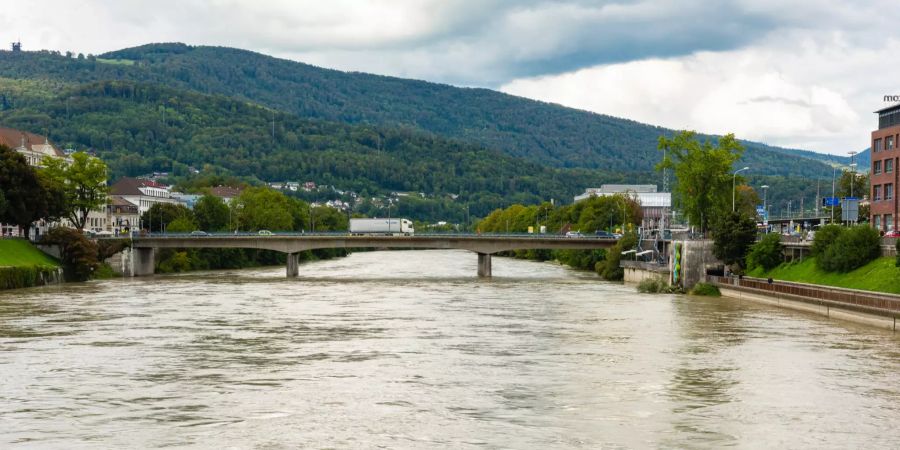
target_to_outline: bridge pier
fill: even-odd
[[[478,277],[483,278],[488,278],[492,277],[491,258],[491,254],[487,253],[478,253]]]
[[[288,278],[294,278],[298,277],[299,273],[299,253],[288,253],[287,256],[286,274]]]
[[[146,276],[153,275],[155,271],[155,248],[134,248],[132,251],[132,272],[133,276]]]

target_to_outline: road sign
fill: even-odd
[[[836,206],[840,205],[840,199],[836,197],[823,197],[823,206]]]

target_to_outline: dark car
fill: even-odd
[[[612,233],[607,231],[601,230],[597,230],[595,233],[596,237],[604,239],[616,239],[616,236]]]

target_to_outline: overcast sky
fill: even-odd
[[[221,45],[247,49],[326,67],[406,77],[465,86],[477,86],[677,129],[689,129],[718,134],[733,132],[739,137],[778,145],[839,154],[866,148],[876,119],[872,111],[884,107],[883,95],[900,95],[897,59],[900,54],[900,10],[896,0],[850,2],[835,0],[662,0],[644,1],[520,0],[154,0],[27,0],[4,2],[0,14],[0,38],[21,40],[26,50],[43,49],[96,53],[148,43],[177,41],[195,45]]]

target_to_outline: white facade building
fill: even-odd
[[[668,216],[672,203],[671,192],[657,192],[657,185],[628,185],[606,184],[598,188],[587,188],[583,194],[574,197],[574,201],[578,202],[593,197],[611,196],[618,194],[623,194],[636,200],[641,206],[643,218],[641,227],[645,229],[653,229],[667,226]]]

